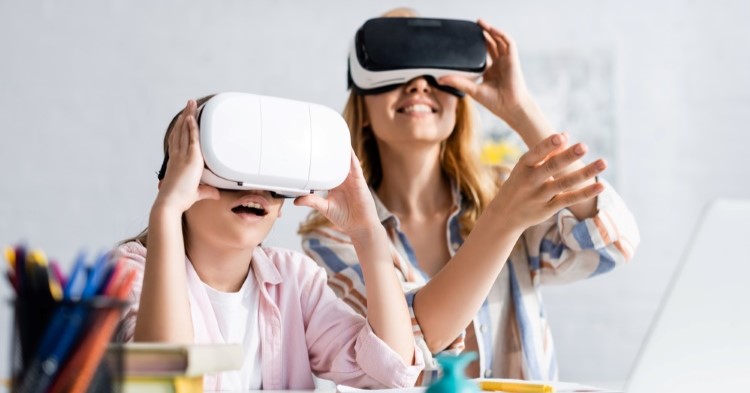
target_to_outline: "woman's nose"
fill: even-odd
[[[415,78],[406,83],[406,92],[409,93],[425,92],[426,93],[431,91],[431,86],[427,81],[425,77],[420,76],[420,77]]]

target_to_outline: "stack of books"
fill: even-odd
[[[108,347],[107,355],[113,362],[122,361],[123,375],[121,393],[186,393],[203,392],[203,375],[240,369],[243,361],[242,347],[238,344],[198,344],[188,345],[157,343],[129,343],[127,344],[112,344]]]

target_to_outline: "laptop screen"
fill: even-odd
[[[750,391],[750,200],[733,200],[721,199],[710,204],[705,210],[681,260],[629,378],[626,391],[630,393],[661,392],[705,392]]]

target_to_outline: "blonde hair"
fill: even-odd
[[[168,126],[163,139],[163,152],[166,158],[169,145],[169,138],[174,128],[176,122],[178,118],[182,113],[184,109],[181,110],[173,117]],[[148,227],[147,227],[134,237],[129,238],[122,241],[118,244],[123,244],[131,242],[138,242],[147,248]],[[199,108],[207,101],[216,94],[213,94],[196,99],[196,106]],[[186,223],[183,213],[182,220],[183,239],[185,239]]]
[[[462,195],[462,212],[459,218],[461,229],[461,236],[465,238],[473,228],[479,216],[494,196],[500,183],[498,175],[493,176],[489,168],[482,166],[477,153],[474,148],[477,119],[471,99],[463,96],[458,101],[455,126],[449,137],[441,143],[440,165],[443,171],[459,189]],[[367,117],[365,99],[352,90],[343,112],[343,116],[350,129],[352,146],[361,163],[365,179],[370,187],[377,189],[383,178],[381,160],[376,139],[372,130],[366,123]],[[332,225],[325,217],[313,211],[300,226],[298,233],[303,235],[312,232],[321,227]],[[389,17],[413,17],[417,14],[409,8],[397,8],[383,15]],[[498,171],[505,171],[500,167]]]

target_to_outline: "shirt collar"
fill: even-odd
[[[391,212],[388,209],[379,198],[374,189],[370,188],[370,190],[374,200],[377,214],[381,223],[385,224],[388,220],[392,219],[398,228],[398,218]],[[450,179],[450,185],[452,194],[453,208],[454,211],[460,207],[462,203],[462,196],[459,188],[453,179]]]
[[[282,277],[277,267],[266,253],[262,246],[258,245],[253,252],[251,261],[256,278],[259,283],[264,284],[268,283],[274,285],[282,283]]]

